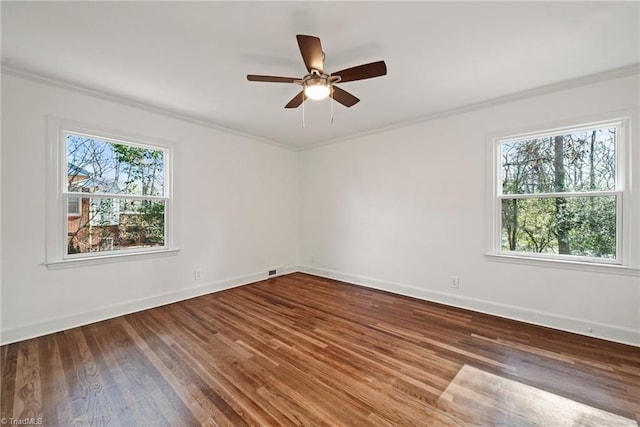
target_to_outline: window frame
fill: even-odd
[[[53,269],[120,261],[169,255],[174,255],[178,250],[173,226],[174,222],[173,167],[176,146],[171,142],[112,130],[97,126],[54,117],[47,117],[47,200],[46,255],[45,264],[49,269]],[[116,195],[108,193],[84,193],[69,191],[67,183],[67,167],[66,138],[68,134],[85,136],[113,143],[121,143],[126,145],[164,151],[164,174],[163,178],[164,196],[146,196]],[[67,204],[70,197],[78,197],[102,199],[132,199],[159,200],[165,202],[164,235],[164,245],[140,248],[72,254],[67,253],[68,236]]]
[[[630,172],[633,161],[631,154],[631,137],[632,115],[611,115],[611,118],[601,116],[597,119],[574,120],[547,126],[543,125],[521,130],[489,134],[487,138],[487,245],[486,258],[491,261],[508,262],[599,271],[605,269],[635,276],[639,275],[637,255],[638,251],[637,243],[633,244],[631,236],[639,231],[632,223],[632,210],[638,210],[638,202],[633,200],[630,189],[632,177]],[[618,130],[616,144],[616,189],[609,191],[552,193],[517,195],[502,194],[502,172],[501,143],[534,137],[546,137],[616,124]],[[616,196],[616,259],[611,259],[572,255],[509,251],[502,249],[502,200],[517,198],[547,198],[555,196],[570,197],[595,197],[599,195]]]

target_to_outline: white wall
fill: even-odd
[[[486,138],[489,133],[539,126],[638,107],[639,77],[627,77],[447,117],[297,153],[242,137],[72,90],[11,75],[2,76],[2,212],[0,343],[6,343],[265,278],[267,269],[283,265],[286,272],[297,269],[396,292],[583,333],[593,327],[595,336],[640,345],[640,281],[639,277],[493,262],[486,260],[485,214]],[[177,206],[176,216],[181,252],[171,257],[50,271],[45,266],[45,118],[47,114],[131,133],[175,142],[178,148],[175,169]],[[635,210],[633,220],[638,221],[640,148],[634,143]],[[460,276],[460,290],[454,291],[448,287],[448,275]],[[202,281],[193,281],[193,269],[202,269]]]
[[[293,269],[297,263],[298,195],[297,152],[72,90],[15,76],[2,75],[2,271],[1,342],[5,343],[216,290],[265,278],[269,269],[283,266],[285,271]],[[176,226],[181,250],[176,256],[50,271],[43,264],[45,257],[45,118],[47,114],[128,133],[175,142],[177,149],[175,161]],[[202,280],[194,281],[193,272],[196,268],[202,270]]]
[[[303,271],[414,296],[586,334],[591,327],[595,336],[640,345],[640,277],[635,276],[493,262],[485,259],[487,244],[486,221],[486,155],[488,135],[496,132],[529,129],[561,122],[568,124],[603,113],[632,109],[637,120],[639,101],[639,76],[628,76],[416,124],[300,152],[300,262]],[[634,129],[634,222],[638,222],[640,198],[638,129]],[[460,276],[460,289],[455,291],[449,287],[448,276]],[[633,235],[624,238],[638,240],[637,225]]]

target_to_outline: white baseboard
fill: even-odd
[[[270,276],[265,272],[250,274],[208,283],[180,290],[157,295],[67,316],[63,316],[2,331],[0,335],[0,345],[16,342],[132,313],[248,284],[298,271],[363,286],[479,312],[485,313],[537,325],[640,347],[640,331],[616,326],[561,316],[554,314],[467,297],[417,288],[405,285],[310,266],[301,265],[279,268],[276,275]],[[592,328],[593,333],[587,333],[588,328]]]
[[[555,329],[640,347],[640,331],[581,319],[572,318],[555,314],[473,298],[433,291],[385,281],[310,266],[300,265],[298,271],[323,277],[412,297],[497,316]],[[591,327],[592,333],[588,332]]]
[[[265,272],[250,274],[207,283],[179,290],[112,305],[93,310],[66,316],[57,317],[7,330],[3,330],[0,334],[0,345],[12,343],[101,321],[123,315],[156,307],[248,284],[297,271],[297,266],[279,267],[276,275],[270,276]]]

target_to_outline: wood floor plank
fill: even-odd
[[[178,425],[193,426],[198,425],[197,419],[184,403],[166,379],[167,376],[183,375],[181,371],[189,368],[175,359],[173,352],[162,340],[162,339],[149,325],[151,317],[146,318],[145,313],[137,313],[126,316],[127,321],[144,340],[149,349],[163,362],[166,370],[158,369],[148,361],[148,357],[136,347],[136,353],[137,357],[135,363],[140,370],[144,369],[142,379],[143,393],[151,394],[150,403],[154,408],[154,412],[166,420],[166,424],[171,426]],[[128,351],[122,357],[128,357],[132,353]]]
[[[23,343],[23,346],[19,354],[16,378],[16,396],[13,401],[15,402],[19,399],[21,409],[19,413],[14,407],[14,418],[21,419],[37,419],[41,418],[42,404],[42,400],[40,374],[40,367],[38,347],[38,343],[34,340],[30,340]]]
[[[0,417],[6,419],[13,417],[15,392],[16,384],[16,378],[18,358],[18,353],[19,343],[8,346],[4,346],[3,351],[4,355],[2,368],[0,398]]]
[[[640,418],[640,349],[392,294],[301,273],[296,273],[0,347],[0,416],[10,420],[33,415],[41,417],[44,426],[264,426],[287,425],[310,426],[394,426],[535,425],[547,422],[560,426],[578,422],[582,425],[636,425]]]

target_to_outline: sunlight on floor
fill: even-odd
[[[636,421],[571,400],[567,398],[480,370],[465,364],[439,398],[437,406],[450,408],[467,421],[484,425],[519,425],[562,426],[613,426],[638,427]]]

